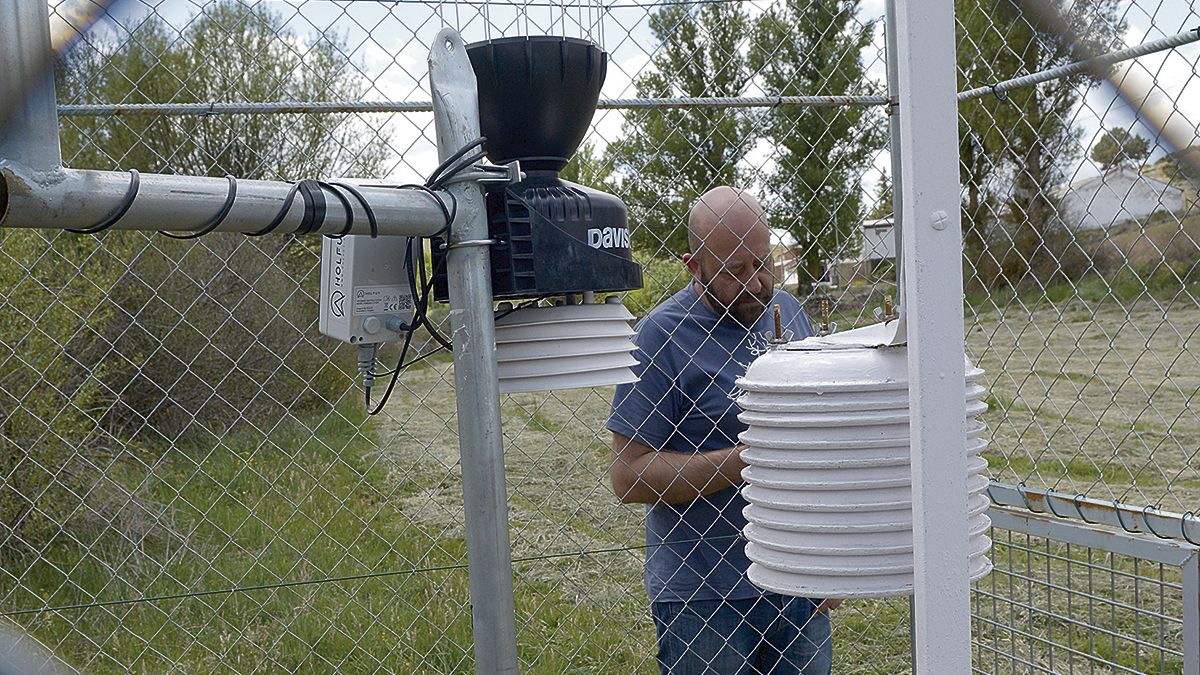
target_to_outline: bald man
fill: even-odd
[[[611,480],[615,494],[622,502],[647,504],[645,582],[657,631],[658,661],[662,674],[830,673],[832,656],[827,606],[819,599],[789,598],[757,589],[745,576],[749,565],[739,534],[746,523],[742,511],[746,504],[740,493],[742,462],[738,435],[747,428],[737,418],[735,383],[774,329],[772,305],[779,304],[783,325],[796,340],[813,334],[810,323],[796,298],[775,289],[770,234],[761,204],[746,191],[721,186],[703,195],[689,212],[689,251],[681,260],[693,277],[688,285],[653,310],[638,324],[635,338],[638,382],[617,387],[607,428],[612,432]]]

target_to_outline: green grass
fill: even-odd
[[[163,505],[167,519],[156,536],[127,545],[90,546],[62,536],[36,560],[5,564],[5,609],[71,604],[465,564],[462,492],[452,371],[442,358],[405,372],[384,415],[365,421],[353,390],[336,410],[288,417],[269,430],[241,426],[218,436],[201,433],[143,454],[159,461],[119,479],[145,503]],[[968,336],[971,355],[987,370],[991,471],[997,479],[1101,497],[1137,490],[1128,501],[1165,495],[1193,503],[1200,491],[1183,448],[1196,448],[1200,432],[1188,411],[1200,386],[1194,359],[1200,310],[1179,306],[1167,312],[1140,304],[1127,311],[1109,304],[1078,312],[1075,298],[1043,301],[1028,311],[980,312]],[[449,569],[358,580],[42,614],[15,619],[70,661],[90,672],[473,672],[469,585],[465,569]],[[505,396],[502,406],[513,555],[518,558],[628,547],[632,550],[515,563],[518,646],[526,673],[653,673],[654,632],[641,586],[642,511],[616,502],[608,488],[608,444],[603,430],[611,389]],[[850,602],[835,614],[835,647],[839,673],[897,673],[909,668],[906,601]],[[1088,620],[1042,585],[1004,591],[1024,606],[994,620],[1081,645],[1089,640],[1077,622]],[[1015,572],[1060,583],[1078,546]],[[1095,641],[1094,653],[1132,667],[1147,656],[1119,642]],[[1012,631],[976,626],[976,635],[1008,650]],[[1145,628],[1119,612],[1103,628],[1127,633]],[[1017,656],[1040,660],[1058,648],[1017,645]],[[1013,569],[1012,546],[996,548],[996,564]],[[1152,406],[1131,381],[1155,384]],[[1124,603],[1137,594],[1119,583],[1110,584]],[[1180,356],[1174,360],[1138,358],[1145,353]]]
[[[313,414],[286,421],[268,433],[240,430],[215,438],[192,438],[164,452],[164,461],[141,478],[148,496],[171,507],[176,537],[124,561],[110,560],[77,544],[61,543],[24,568],[7,570],[21,581],[5,580],[6,610],[50,604],[56,606],[465,564],[465,543],[403,511],[404,500],[429,486],[420,471],[406,481],[395,481],[372,433],[361,431],[362,413],[345,407],[331,415]],[[367,672],[474,672],[467,570],[454,569],[349,581],[28,615],[16,619],[65,659],[90,672],[240,671]],[[521,655],[537,671],[628,672],[644,661],[647,644],[627,638],[629,627],[613,621],[611,602],[577,603],[560,595],[561,583],[533,580],[518,586],[517,605],[522,618]],[[557,635],[557,644],[545,644],[545,635]]]

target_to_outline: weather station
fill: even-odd
[[[272,181],[68,168],[62,165],[48,17],[44,0],[17,0],[0,13],[0,59],[12,73],[0,85],[0,227],[54,229],[92,236],[111,230],[144,230],[186,240],[220,232],[254,235],[322,235],[319,329],[327,336],[356,346],[369,409],[382,410],[387,394],[371,406],[379,346],[389,341],[403,344],[400,361],[392,370],[389,394],[403,368],[415,331],[424,328],[442,348],[453,350],[476,659],[504,671],[515,667],[515,626],[499,393],[600,385],[631,381],[631,316],[615,295],[603,301],[596,295],[641,288],[642,270],[632,258],[625,205],[617,197],[564,181],[558,177],[588,130],[607,68],[607,54],[588,40],[548,36],[512,37],[467,45],[453,28],[440,30],[429,52],[429,69],[439,164],[420,186],[361,179]],[[427,315],[431,301],[450,304],[448,335]]]

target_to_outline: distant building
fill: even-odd
[[[883,218],[866,221],[861,224],[862,244],[861,253],[858,257],[859,262],[873,262],[877,264],[882,261],[894,259],[896,254],[894,227],[894,222],[892,218]]]
[[[1183,209],[1183,190],[1130,168],[1120,167],[1098,176],[1080,181],[1058,191],[1064,225],[1069,230],[1103,229],[1131,220],[1142,220],[1157,212],[1177,212]]]
[[[796,291],[799,285],[798,276],[799,259],[794,248],[786,245],[778,244],[773,247],[774,277],[781,288],[790,291]]]
[[[895,258],[894,222],[891,217],[862,222],[859,226],[861,245],[855,249],[839,251],[845,257],[827,262],[825,274],[817,281],[818,285],[845,285],[856,279],[872,281],[878,276],[880,268]],[[800,272],[798,254],[793,246],[780,244],[775,246],[773,252],[775,277],[782,288],[795,291],[799,286]]]

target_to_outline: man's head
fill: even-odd
[[[746,326],[753,326],[773,298],[774,283],[770,236],[764,211],[756,199],[746,191],[723,186],[712,189],[701,197],[689,212],[688,231],[690,253],[684,255],[683,260],[698,284],[702,297],[717,313],[731,318]]]

